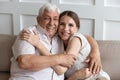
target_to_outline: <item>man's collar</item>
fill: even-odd
[[[36,24],[36,30],[37,28],[38,32],[42,32],[40,33],[48,35],[48,32],[38,24],[37,26]]]

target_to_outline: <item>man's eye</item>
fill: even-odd
[[[49,20],[51,18],[44,18],[44,20]]]

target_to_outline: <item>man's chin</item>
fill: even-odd
[[[56,32],[52,33],[49,33],[50,38],[51,37],[55,36]]]

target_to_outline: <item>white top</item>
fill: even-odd
[[[91,49],[90,45],[85,37],[80,33],[75,33],[70,39],[70,40],[74,37],[76,36],[77,37],[81,40],[81,45],[82,43],[81,47],[80,51],[79,51],[77,59],[73,65],[66,73],[66,75],[67,77],[74,73],[75,71],[80,69],[84,67],[88,67],[87,66],[86,62],[85,64],[84,61],[87,57],[89,54]]]
[[[37,49],[29,43],[27,41],[21,40],[20,40],[19,36],[18,36],[12,48],[13,52],[13,56],[14,55],[11,60],[12,64],[11,62],[11,76],[10,80],[24,80],[22,79],[27,80],[64,80],[64,75],[60,75],[59,77],[51,67],[49,67],[39,71],[34,71],[34,72],[32,71],[24,70],[18,67],[18,63],[17,63],[16,59],[19,55],[30,54],[40,55],[42,53],[39,53]],[[51,50],[51,53],[60,53],[64,51],[63,43],[61,39],[59,38],[57,34],[53,37],[52,42],[52,44],[50,44],[50,39],[47,32],[41,27],[37,25],[38,26],[33,26],[28,28],[32,33],[33,31],[31,30],[37,30],[39,34],[40,39],[41,41],[50,52]]]
[[[66,76],[68,77],[73,74],[76,70],[79,70],[85,67],[88,67],[88,64],[84,62],[86,58],[87,58],[90,53],[91,49],[91,47],[89,43],[85,37],[80,33],[75,33],[70,39],[70,40],[74,37],[78,37],[81,41],[81,45],[82,43],[81,47],[80,51],[79,51],[77,59],[71,68],[66,72]],[[99,77],[104,77],[108,80],[110,80],[110,78],[108,74],[102,70],[100,72],[96,74],[91,76],[84,80],[95,80]]]

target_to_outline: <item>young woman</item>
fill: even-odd
[[[80,23],[79,18],[75,12],[71,11],[64,11],[64,12],[60,14],[59,21],[59,27],[58,32],[61,39],[63,40],[67,55],[68,54],[72,54],[76,56],[77,58],[77,59],[71,68],[67,70],[66,75],[69,79],[67,80],[73,80],[75,77],[72,79],[70,79],[70,76],[74,75],[72,74],[74,73],[80,69],[85,68],[86,68],[87,74],[88,74],[90,75],[86,77],[89,77],[85,79],[90,80],[94,80],[99,79],[106,80],[110,80],[110,78],[107,73],[102,70],[97,74],[93,75],[92,74],[91,72],[87,71],[89,69],[87,69],[89,65],[90,64],[88,64],[84,62],[87,57],[90,53],[91,49],[90,45],[85,37],[79,32],[78,31],[80,27]]]
[[[89,71],[89,64],[88,64],[84,62],[88,56],[91,50],[91,49],[90,45],[85,37],[79,32],[78,31],[80,27],[80,23],[79,18],[76,13],[75,13],[72,11],[64,11],[64,12],[60,14],[59,20],[59,24],[58,33],[61,39],[63,40],[65,51],[64,53],[69,54],[75,55],[77,59],[71,68],[67,69],[69,68],[63,70],[62,73],[66,72],[66,74],[67,80],[76,80],[80,79],[93,80],[110,80],[110,78],[107,73],[102,70],[98,73],[93,75],[91,71]],[[32,42],[36,40],[29,40],[29,38],[24,36],[24,37],[21,38],[30,42],[40,50],[43,54],[44,55],[48,55],[52,54],[48,51],[47,50],[41,42],[40,45],[41,43],[41,47],[37,47],[39,46],[38,44],[40,41],[36,39],[38,41],[34,42]]]

